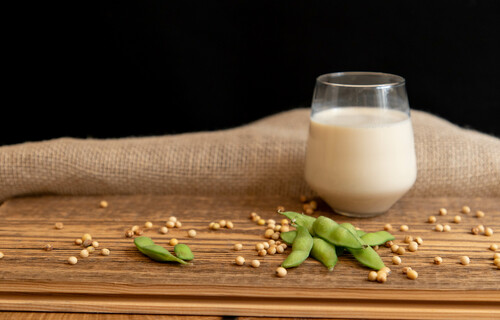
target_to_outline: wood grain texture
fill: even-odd
[[[330,272],[317,261],[308,258],[299,268],[290,269],[287,278],[276,278],[274,271],[288,253],[258,257],[254,245],[263,240],[264,228],[247,218],[253,210],[266,219],[281,220],[282,216],[276,213],[276,206],[283,205],[287,210],[302,211],[299,199],[287,198],[156,196],[132,196],[82,197],[53,196],[20,198],[7,201],[0,208],[0,250],[6,255],[0,262],[0,310],[206,315],[304,317],[376,318],[395,319],[404,318],[443,319],[500,317],[500,271],[493,264],[493,252],[487,248],[493,243],[500,244],[500,198],[403,198],[387,213],[376,218],[356,219],[338,216],[322,203],[314,214],[328,216],[339,222],[350,222],[368,232],[382,230],[386,222],[393,225],[397,244],[407,246],[402,241],[406,235],[421,236],[425,241],[417,252],[408,252],[402,256],[403,264],[396,266],[391,264],[392,253],[385,247],[378,249],[382,259],[393,271],[386,284],[367,282],[368,270],[348,255],[341,257],[334,271]],[[187,266],[154,262],[138,252],[131,239],[124,236],[124,230],[134,225],[142,226],[147,221],[152,221],[155,227],[143,233],[170,250],[169,239],[175,237],[192,248],[196,259]],[[89,258],[80,258],[77,265],[69,265],[66,261],[70,255],[77,256],[81,248],[73,242],[84,233],[91,233],[101,246],[111,249],[111,255],[106,257],[94,252]],[[172,215],[182,221],[183,227],[171,229],[165,236],[157,230]],[[497,231],[492,237],[470,234],[470,228],[481,223]],[[435,215],[440,223],[452,226],[451,232],[436,232],[427,221],[428,215]],[[208,223],[221,219],[232,220],[235,229],[209,230]],[[236,266],[233,259],[240,254],[247,260],[259,259],[262,265],[257,270],[248,265]],[[419,272],[418,280],[408,280],[400,270],[408,265]],[[469,267],[458,264],[460,255],[467,255],[472,259]],[[458,212],[463,205],[471,206],[472,213],[465,214]],[[438,255],[443,258],[443,265],[433,265],[433,258]],[[437,211],[442,207],[448,208],[448,215],[440,217]],[[474,217],[475,209],[486,212],[485,218]],[[238,252],[233,250],[234,243],[243,243],[244,249]],[[188,229],[197,230],[197,238],[188,238]],[[47,252],[42,249],[46,243],[53,244],[54,250]],[[99,208],[99,200],[108,200],[108,208]],[[456,214],[463,218],[459,225],[451,222]],[[401,224],[406,224],[411,228],[406,232],[398,231]],[[55,222],[64,222],[64,228],[60,230],[54,228]]]
[[[206,316],[190,316],[168,315],[164,315],[132,314],[112,314],[80,313],[63,313],[59,312],[55,313],[35,312],[0,312],[0,320],[78,320],[222,320],[222,317]]]

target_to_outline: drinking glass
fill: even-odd
[[[416,180],[417,171],[413,132],[404,78],[392,74],[372,72],[340,72],[321,75],[317,78],[313,96],[306,155],[305,178],[310,187],[337,213],[353,217],[369,217],[383,214],[410,189]]]

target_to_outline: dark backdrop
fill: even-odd
[[[324,73],[340,71],[378,71],[398,74],[406,78],[411,107],[432,112],[457,124],[500,136],[499,116],[500,96],[499,64],[500,52],[500,2],[494,0],[414,1],[167,1],[139,1],[41,2],[29,5],[23,3],[7,13],[12,21],[6,31],[3,48],[7,56],[4,75],[8,83],[4,88],[3,119],[0,133],[1,145],[40,140],[64,136],[101,138],[154,135],[234,127],[283,110],[309,106],[316,76]]]

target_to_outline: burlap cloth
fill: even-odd
[[[116,139],[85,139],[63,138],[39,142],[30,142],[0,147],[0,201],[14,196],[40,194],[89,195],[102,194],[168,194],[223,195],[243,194],[254,195],[273,194],[289,196],[312,195],[303,177],[305,151],[309,122],[309,109],[296,109],[268,117],[244,126],[227,130],[147,137],[136,137]],[[500,197],[500,139],[475,131],[463,129],[443,119],[422,111],[413,110],[412,115],[417,155],[418,179],[407,196],[467,196]]]

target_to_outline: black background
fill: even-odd
[[[411,107],[431,112],[462,126],[499,136],[500,78],[500,6],[496,0],[440,1],[139,1],[60,2],[17,3],[15,8],[3,12],[10,18],[4,33],[4,97],[0,144],[42,140],[64,136],[104,138],[155,135],[229,128],[281,111],[310,105],[315,79],[320,74],[341,71],[378,71],[398,74],[406,78]]]

